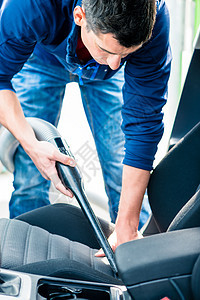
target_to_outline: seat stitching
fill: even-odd
[[[28,227],[27,234],[26,243],[25,241],[24,256],[23,265],[27,264],[28,253],[30,238],[31,233],[32,229],[32,226],[29,225]]]
[[[178,218],[178,219],[175,224],[176,224],[176,226],[180,224],[180,223],[185,217],[193,208],[196,204],[197,201],[194,201],[185,212],[182,213]],[[188,204],[189,206],[188,202],[185,206],[184,209],[187,205]]]
[[[73,259],[73,255],[71,254],[73,253],[72,249],[73,251],[72,247],[72,243],[69,239],[69,259],[72,260]]]
[[[182,213],[182,218],[180,215],[178,222],[178,224],[183,220],[188,213],[192,210],[195,205],[195,203],[193,203],[188,210],[185,211],[185,213]]]
[[[8,227],[10,224],[10,220],[8,219],[5,227],[3,232],[3,236],[1,244],[1,245],[2,250],[1,250],[3,254],[4,245],[5,247],[6,237],[6,233],[8,229]]]
[[[52,238],[51,234],[48,234],[48,238],[47,249],[47,259],[48,261],[51,257],[51,252],[52,246],[51,248],[52,244]]]
[[[92,250],[92,248],[89,248],[90,264],[90,266],[95,269],[94,260],[92,260],[93,255]]]

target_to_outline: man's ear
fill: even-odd
[[[74,21],[76,25],[81,26],[83,25],[83,22],[85,22],[85,13],[83,8],[79,6],[76,6],[74,9],[73,16],[74,14]]]

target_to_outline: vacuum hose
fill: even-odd
[[[91,207],[84,189],[83,182],[78,166],[72,167],[56,161],[56,166],[58,174],[64,186],[72,191],[78,202],[82,210],[87,218],[93,229],[95,233],[96,237],[106,256],[115,275],[117,275],[117,269],[112,249],[105,236],[101,228],[100,224]],[[61,152],[65,154],[74,158],[71,152],[69,147],[66,142],[61,136],[56,127],[49,123],[41,119],[35,118],[27,118],[35,133],[37,139],[41,141],[47,141],[51,143]],[[13,171],[14,169],[14,164],[13,160],[14,154],[19,144],[10,132],[6,130],[6,135],[9,135],[9,139],[8,137],[1,136],[0,141],[0,158],[2,162],[7,168],[8,170]],[[5,144],[5,140],[10,142],[7,142],[7,148],[4,147],[4,151],[2,151],[2,144]],[[6,154],[2,153],[6,151]]]

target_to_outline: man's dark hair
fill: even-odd
[[[140,45],[140,44],[145,42],[151,37],[152,31],[154,25],[156,12],[156,0],[83,0],[82,4],[85,10],[87,25],[87,29],[92,31],[96,34],[102,33],[104,34],[108,33],[112,33],[113,35],[121,45],[128,48],[134,46]]]

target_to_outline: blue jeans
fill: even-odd
[[[122,87],[124,79],[123,69],[110,79],[102,81],[83,80],[83,84],[79,84],[79,80],[78,76],[71,74],[61,66],[49,64],[44,65],[42,61],[36,56],[32,55],[21,71],[13,78],[13,85],[16,90],[17,94],[22,106],[25,116],[41,118],[57,126],[59,120],[66,84],[72,82],[77,82],[80,88],[83,105],[88,122],[94,138],[105,184],[105,188],[109,201],[109,205],[111,220],[115,221],[117,214],[121,189],[122,173],[122,162],[124,154],[124,136],[121,128],[122,116],[121,118],[122,95]],[[33,164],[22,148],[19,146],[15,156],[14,187],[14,191],[11,198],[9,206],[10,210],[10,217],[13,218],[23,213],[45,205],[49,204],[49,193],[50,182],[44,179]],[[145,208],[145,218],[143,217],[142,225],[146,221],[148,214]]]

